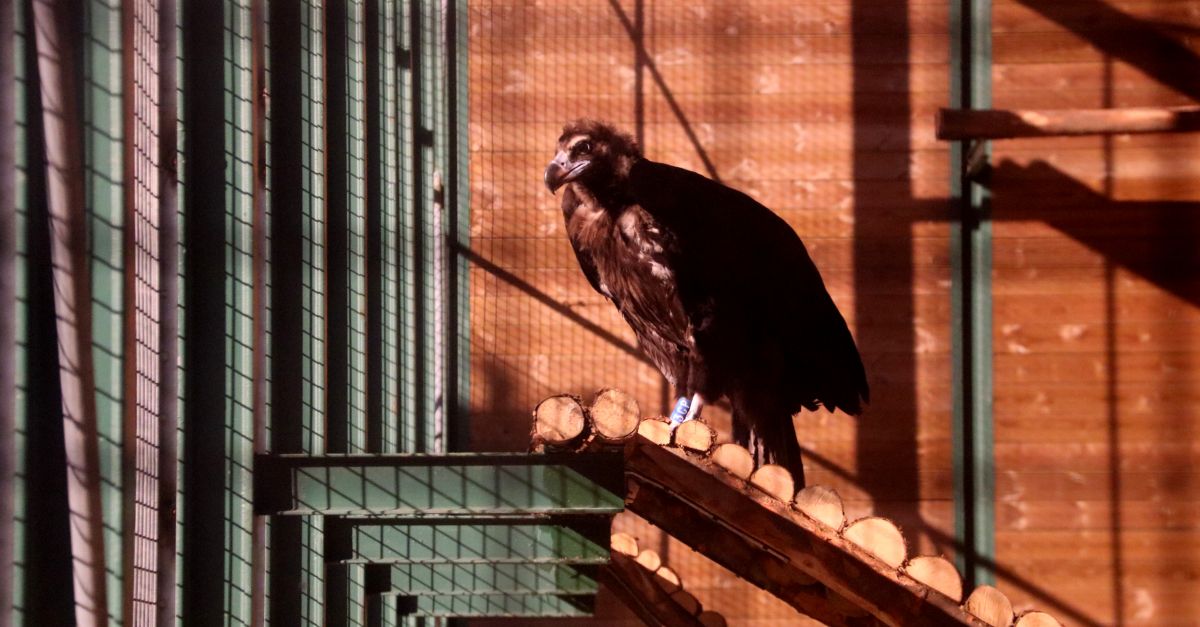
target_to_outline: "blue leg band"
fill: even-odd
[[[679,425],[683,422],[690,408],[690,399],[686,397],[680,397],[677,401],[671,415],[670,420],[672,427]]]

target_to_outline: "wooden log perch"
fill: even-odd
[[[697,616],[701,613],[701,605],[694,595],[681,588],[671,593],[670,598],[681,608],[690,615]]]
[[[988,585],[981,585],[974,590],[968,598],[964,606],[967,611],[987,624],[993,627],[1009,627],[1013,621],[1014,612],[1010,600],[1000,591],[996,588]]]
[[[665,565],[660,567],[654,572],[658,579],[659,585],[668,593],[673,592],[681,587],[681,581],[677,573],[672,569]]]
[[[578,399],[569,395],[556,395],[545,399],[538,404],[534,411],[533,444],[536,449],[540,445],[555,447],[565,447],[577,442],[584,436],[586,423],[584,411]]]
[[[759,488],[764,492],[785,503],[791,502],[795,493],[794,481],[788,470],[776,464],[765,464],[753,472],[750,479],[751,484]]]
[[[638,543],[634,537],[625,533],[616,533],[611,536],[610,541],[610,547],[612,551],[632,557],[638,556],[639,550]]]
[[[700,460],[680,450],[654,445],[638,437],[625,445],[626,478],[631,487],[626,500],[626,507],[756,585],[766,588],[801,611],[827,624],[839,626],[870,624],[983,627],[981,622],[953,601],[897,571],[906,552],[899,530],[883,519],[867,519],[849,527],[847,538],[795,511],[789,502],[781,502],[725,472],[717,472],[710,460]],[[800,582],[801,574],[841,596],[871,616],[851,618],[834,610],[822,587]],[[891,538],[882,549],[874,537]]]
[[[712,447],[715,442],[715,434],[709,426],[698,420],[689,420],[679,425],[674,431],[674,443],[682,448],[706,454]]]
[[[1056,619],[1050,615],[1039,611],[1031,611],[1023,614],[1016,620],[1015,627],[1062,627],[1061,623]]]
[[[669,444],[671,439],[671,431],[669,423],[665,419],[659,418],[649,418],[644,420],[639,424],[637,432],[639,436],[643,437],[653,443],[664,446]]]
[[[945,595],[957,603],[962,601],[963,588],[962,579],[954,565],[944,558],[933,556],[921,556],[911,559],[905,567],[905,573],[914,579]]]
[[[710,458],[714,463],[736,477],[748,481],[754,469],[754,461],[752,455],[744,448],[736,444],[726,443],[716,446]]]
[[[704,625],[724,625],[724,619],[710,611],[705,618],[706,622],[701,621],[701,605],[696,598],[681,587],[678,575],[672,570],[662,565],[661,557],[655,551],[647,549],[638,551],[636,540],[627,534],[617,533],[610,536],[611,558],[609,566],[602,571],[602,577],[609,588],[647,624],[668,627],[683,625],[698,627]]]
[[[898,568],[905,561],[906,553],[905,541],[899,529],[891,522],[883,518],[875,517],[867,517],[859,520],[849,525],[842,534],[846,539],[867,551],[885,563],[894,568]]]
[[[650,549],[645,549],[638,553],[635,561],[649,572],[656,572],[662,565],[661,557],[657,552]]]
[[[1083,135],[1135,134],[1140,133],[1172,133],[1200,131],[1200,106],[1185,107],[1058,110],[978,110],[942,109],[937,113],[936,126],[937,138],[943,140],[974,140]]]
[[[642,414],[636,399],[622,391],[614,389],[604,389],[598,393],[591,406],[590,413],[594,432],[600,439],[610,442],[621,442],[633,436],[637,431]]]
[[[823,486],[808,486],[797,492],[793,502],[794,507],[808,516],[835,531],[839,531],[845,523],[844,508],[841,498],[833,489]]]

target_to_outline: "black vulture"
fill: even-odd
[[[681,396],[680,407],[688,406],[686,419],[697,417],[705,404],[727,396],[732,408],[734,440],[754,451],[759,462],[772,461],[790,469],[798,485],[803,485],[803,468],[792,417],[803,408],[812,411],[819,407],[859,415],[870,394],[864,368],[851,334],[800,238],[783,219],[745,194],[696,173],[643,158],[634,139],[610,125],[589,119],[567,123],[557,145],[557,154],[545,170],[544,182],[552,193],[565,185],[562,203],[567,232],[582,271],[594,289],[611,300],[634,331],[642,349]]]

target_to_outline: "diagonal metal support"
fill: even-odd
[[[256,495],[255,509],[258,514],[405,516],[465,516],[571,513],[614,514],[623,509],[621,469],[623,465],[619,450],[584,456],[566,454],[470,453],[431,455],[261,455],[255,459]]]

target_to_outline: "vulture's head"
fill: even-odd
[[[557,153],[546,169],[544,178],[546,186],[552,193],[569,182],[577,181],[589,189],[596,191],[613,185],[624,179],[633,165],[641,156],[638,146],[631,136],[606,123],[587,119],[581,119],[567,124],[558,140]]]

